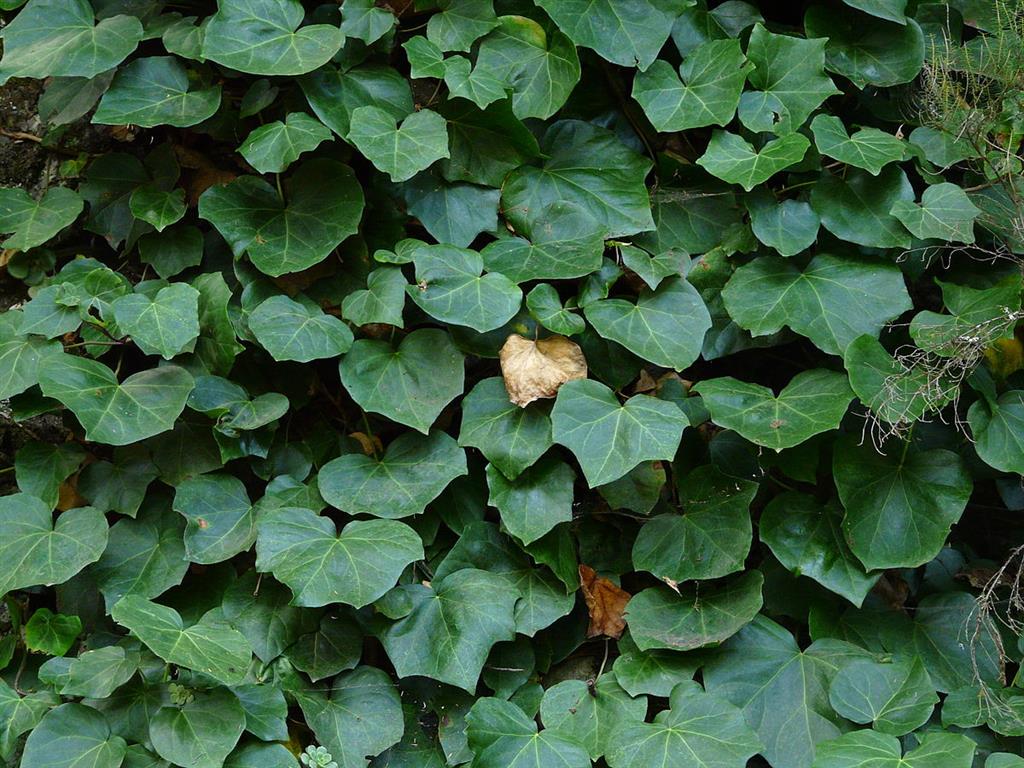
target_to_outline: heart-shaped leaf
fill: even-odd
[[[143,186],[136,189],[129,198],[129,207],[134,217],[151,225],[156,229],[158,233],[180,220],[184,216],[186,208],[183,188],[170,191],[161,190],[150,186]]]
[[[127,628],[152,651],[166,662],[205,673],[227,686],[242,683],[252,657],[252,651],[243,635],[222,620],[209,615],[186,627],[180,614],[172,608],[155,603],[140,596],[128,594],[111,608],[111,617],[117,622]]]
[[[284,121],[275,121],[262,126],[252,131],[240,147],[239,151],[249,164],[261,173],[281,173],[305,152],[311,151],[323,142],[333,139],[329,129],[316,119],[302,112],[290,112]]]
[[[1024,391],[1014,390],[1003,394],[992,404],[980,399],[972,404],[968,412],[968,419],[974,440],[975,449],[982,460],[999,471],[1024,474]]]
[[[410,613],[387,628],[380,637],[399,678],[421,675],[470,691],[474,690],[481,671],[492,646],[497,642],[512,639],[515,632],[513,609],[519,593],[500,575],[472,568],[466,568],[434,580],[430,587],[418,584],[401,587],[413,607]]]
[[[929,185],[922,195],[920,205],[910,200],[897,200],[889,211],[916,237],[922,239],[932,238],[969,244],[975,242],[974,221],[981,213],[961,187],[951,183]]]
[[[695,469],[680,482],[680,503],[683,514],[665,514],[656,516],[642,526],[633,546],[632,561],[635,569],[647,571],[661,579],[679,582],[694,579],[718,578],[741,570],[750,548],[752,533],[749,507],[757,491],[757,483],[731,478],[706,465]]]
[[[107,720],[101,712],[79,703],[68,703],[57,707],[46,713],[29,735],[21,758],[28,764],[48,768],[75,768],[83,763],[93,768],[118,768],[122,763],[127,745],[121,737],[113,734]]]
[[[438,113],[425,109],[413,113],[402,119],[400,126],[394,115],[376,106],[360,106],[351,113],[347,139],[359,149],[379,170],[388,174],[393,181],[398,182],[407,180],[440,159],[449,157],[446,121]]]
[[[753,65],[747,62],[737,40],[708,40],[689,53],[680,66],[678,76],[667,62],[655,60],[646,71],[637,72],[631,96],[642,106],[647,117],[659,132],[673,132],[711,125],[723,126],[730,122],[736,110],[744,84]]]
[[[514,703],[496,698],[486,697],[477,700],[466,716],[467,736],[480,768],[503,768],[514,765],[518,768],[587,768],[592,764],[587,751],[578,740],[548,729],[538,731],[537,724]]]
[[[492,377],[479,382],[462,400],[463,412],[458,445],[478,448],[488,460],[509,479],[513,480],[542,456],[552,444],[551,421],[545,409],[539,405],[520,407],[511,402],[504,383],[500,377]]]
[[[820,505],[813,497],[790,491],[775,497],[763,511],[759,525],[760,537],[783,566],[798,574],[813,579],[826,588],[846,598],[859,607],[878,579],[878,575],[869,575],[847,545],[842,528],[842,510],[835,504]]]
[[[338,27],[325,24],[317,24],[300,27],[305,12],[299,0],[219,0],[217,13],[206,21],[202,52],[204,57],[237,71],[267,75],[298,75],[315,70],[329,61],[341,46],[344,36]]]
[[[554,459],[542,459],[518,475],[515,480],[508,480],[494,465],[488,465],[487,476],[489,491],[489,503],[498,509],[506,530],[523,543],[529,544],[545,535],[558,524],[572,519],[574,473],[568,465]]]
[[[533,288],[526,296],[526,305],[531,317],[541,325],[554,333],[569,336],[582,333],[586,326],[584,320],[563,305],[556,289],[548,283],[543,283]]]
[[[40,366],[45,366],[48,358],[62,354],[63,346],[58,342],[21,334],[19,330],[23,321],[23,313],[17,310],[11,310],[0,315],[0,398],[7,398],[19,394],[37,383]]]
[[[544,279],[564,279],[583,276],[597,270],[601,264],[604,247],[600,227],[586,211],[576,205],[564,203],[553,203],[538,220],[538,225],[530,232],[531,238],[511,237],[500,239],[486,246],[481,253],[486,269],[501,273],[516,283]]]
[[[149,737],[155,750],[160,756],[176,765],[194,768],[213,768],[221,766],[240,738],[245,727],[245,713],[241,704],[234,694],[223,688],[216,688],[209,691],[199,691],[192,695],[192,700],[179,707],[171,705],[161,707],[153,716],[149,724]]]
[[[110,87],[103,96],[91,122],[99,124],[118,125],[133,124],[143,128],[165,125],[188,127],[210,118],[220,106],[221,86],[191,89],[187,70],[178,59],[168,55],[137,59],[119,70]]]
[[[275,188],[262,179],[251,176],[240,177],[226,186],[212,187],[199,200],[199,215],[211,222],[228,242],[237,256],[246,252],[258,270],[274,277],[305,269],[324,260],[345,238],[357,231],[364,204],[363,193],[350,168],[333,160],[314,159],[301,164],[286,183],[287,196],[283,201]]]
[[[187,558],[193,562],[208,564],[224,561],[250,548],[255,540],[254,518],[245,488],[240,480],[226,473],[212,473],[188,479],[176,488],[173,509],[183,515],[187,521],[184,537]]]
[[[344,70],[323,66],[298,81],[315,115],[340,137],[348,136],[352,111],[360,107],[369,104],[388,112],[397,122],[414,111],[413,99],[408,81],[393,68],[371,64],[365,64]]]
[[[401,328],[403,324],[402,313],[404,308],[406,280],[400,268],[393,266],[382,266],[371,271],[367,277],[366,289],[352,292],[342,302],[342,317],[358,326],[376,323],[391,325]]]
[[[263,572],[272,572],[277,579],[292,589],[295,604],[314,607],[336,602],[361,607],[377,599],[392,587],[408,564],[423,558],[422,544],[418,535],[404,523],[391,520],[352,521],[337,535],[334,522],[307,509],[285,508],[265,511],[258,524],[257,569]]]
[[[802,270],[788,260],[771,256],[762,256],[736,270],[722,291],[726,309],[736,323],[756,336],[777,333],[784,325],[811,339],[821,350],[831,354],[841,354],[852,341],[862,334],[877,336],[884,324],[912,307],[900,269],[894,264],[866,259],[819,254]]]
[[[800,372],[781,391],[776,398],[769,388],[728,377],[701,381],[694,388],[701,396],[715,424],[735,431],[752,442],[777,450],[795,446],[815,435],[837,428],[854,396],[845,374],[821,369]]]
[[[5,593],[33,585],[51,585],[65,582],[89,564],[99,559],[107,543],[108,529],[102,513],[91,507],[76,508],[63,513],[54,520],[50,507],[36,497],[23,493],[0,497],[0,518],[4,531],[0,548],[0,591]]]
[[[872,724],[875,730],[896,736],[901,736],[920,727],[930,718],[938,697],[920,657],[915,657],[911,660],[889,660],[855,659],[841,668],[830,685],[829,700],[838,714],[859,724]]]
[[[445,245],[418,247],[413,253],[417,283],[406,288],[408,295],[429,315],[441,321],[470,327],[482,333],[501,327],[519,312],[522,301],[522,292],[511,280],[499,273],[483,273],[484,263],[479,252]]]
[[[692,364],[700,354],[705,334],[712,324],[710,315],[698,291],[681,277],[665,279],[656,290],[644,289],[635,303],[620,299],[604,299],[587,304],[585,311],[586,318],[600,335],[618,343],[656,365],[681,371]]]
[[[317,359],[338,357],[348,351],[353,342],[353,334],[344,323],[335,317],[325,313],[311,301],[298,302],[285,296],[272,296],[259,304],[249,315],[249,327],[261,345],[278,361],[289,360],[300,362],[309,362]]]
[[[65,354],[48,360],[39,377],[43,393],[59,401],[73,412],[86,431],[87,439],[112,445],[126,445],[172,429],[194,385],[193,377],[184,369],[174,366],[145,369],[118,383],[112,371],[100,362]]]
[[[727,182],[739,184],[748,192],[778,172],[802,160],[810,143],[802,134],[794,133],[771,140],[758,150],[740,136],[723,130],[715,130],[706,151],[696,162],[711,174]]]
[[[914,567],[929,561],[939,553],[952,525],[959,519],[965,508],[973,487],[971,476],[959,455],[944,449],[923,450],[909,446],[889,448],[889,454],[880,454],[870,443],[861,445],[855,436],[850,435],[836,443],[833,462],[833,472],[838,492],[846,511],[843,528],[851,550],[868,569]]]
[[[685,651],[719,643],[730,637],[754,619],[763,605],[762,590],[764,578],[760,571],[750,570],[730,580],[702,586],[697,585],[681,587],[676,591],[663,587],[648,588],[633,597],[627,605],[625,617],[633,640],[641,650],[660,648]]]
[[[809,203],[801,200],[788,199],[777,202],[773,195],[755,191],[744,200],[751,220],[751,229],[760,242],[774,249],[782,256],[792,256],[810,247],[817,238],[820,226],[820,218]]]
[[[578,55],[573,41],[551,24],[545,26],[526,16],[507,15],[498,18],[499,26],[480,43],[476,67],[504,83],[512,92],[512,110],[517,118],[548,118],[563,106],[579,80],[581,71]]]
[[[174,283],[159,290],[152,298],[141,293],[132,293],[116,299],[112,305],[114,316],[120,330],[131,337],[133,342],[146,354],[160,354],[165,359],[170,359],[181,353],[192,350],[200,332],[198,315],[199,293],[196,289],[184,283]]]
[[[138,19],[130,15],[114,15],[95,24],[94,11],[88,0],[31,0],[4,30],[4,54],[0,66],[0,84],[12,77],[76,77],[91,78],[116,66],[134,51],[143,36],[143,27]]]
[[[907,145],[900,138],[875,128],[865,127],[849,135],[841,119],[833,115],[818,114],[811,123],[811,128],[818,151],[825,155],[855,167],[864,169],[877,176],[887,164],[904,160],[907,154]]]
[[[85,205],[82,198],[72,190],[62,187],[49,188],[39,200],[32,199],[22,188],[0,188],[0,232],[13,233],[0,244],[4,248],[25,251],[45,243],[76,220]],[[9,35],[10,26],[4,31]]]
[[[607,756],[610,768],[687,768],[693,764],[710,768],[728,768],[744,764],[762,748],[757,736],[745,721],[742,711],[726,700],[704,692],[696,682],[688,681],[677,685],[670,695],[670,709],[658,713],[654,723],[621,723],[612,730]]]
[[[409,431],[391,442],[382,459],[378,460],[358,453],[346,454],[326,464],[318,475],[319,488],[324,500],[351,515],[367,514],[384,518],[399,518],[420,514],[455,478],[467,473],[465,453],[452,438],[442,431],[436,430],[425,436]]]
[[[464,376],[463,356],[455,347],[447,333],[437,329],[419,329],[406,336],[396,350],[384,341],[359,339],[341,361],[340,370],[342,383],[356,402],[366,410],[382,414],[394,421],[412,427],[426,435],[444,407],[463,392]]]
[[[849,171],[844,177],[826,175],[815,184],[811,192],[811,204],[827,230],[843,240],[874,248],[908,248],[911,240],[900,222],[890,211],[899,202],[913,202],[914,191],[903,170],[898,165],[886,166],[877,176],[863,171]]]
[[[560,387],[552,415],[554,441],[568,447],[577,458],[591,487],[608,483],[622,476],[639,463],[649,460],[672,460],[679,443],[683,430],[688,424],[686,416],[673,404],[645,395],[635,395],[621,405],[612,390],[593,380],[573,380]]]
[[[874,768],[902,768],[907,765],[916,768],[970,768],[973,764],[976,744],[963,734],[936,732],[925,734],[919,745],[902,756],[900,741],[895,737],[868,729],[851,731],[834,740],[819,745],[812,768],[845,768],[849,766],[870,764]]]

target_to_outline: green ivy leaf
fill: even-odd
[[[925,734],[917,748],[909,750],[902,758],[900,742],[896,737],[866,729],[851,732],[819,746],[812,768],[845,768],[849,766],[863,764],[866,759],[879,768],[901,768],[906,765],[915,768],[969,768],[973,763],[976,744],[967,737],[961,734],[939,732]]]
[[[509,174],[502,190],[502,205],[506,216],[518,231],[539,232],[544,221],[543,212],[554,202],[571,202],[586,211],[604,231],[604,237],[618,237],[655,229],[644,179],[650,168],[650,162],[625,146],[609,131],[580,121],[566,120],[551,124],[539,144],[547,157],[542,167],[525,166]]]
[[[46,607],[36,609],[25,625],[25,645],[28,650],[53,656],[64,656],[82,631],[82,621],[77,615],[55,614]]]
[[[346,296],[341,305],[342,316],[355,325],[360,326],[375,323],[380,323],[399,327],[403,326],[402,312],[404,307],[406,280],[400,268],[395,266],[382,266],[371,271],[367,277],[366,290],[357,290]]]
[[[779,450],[797,445],[820,433],[836,429],[854,396],[845,374],[822,369],[799,372],[775,397],[769,388],[728,377],[700,381],[693,389],[699,393],[715,424],[735,431],[756,444]]]
[[[400,120],[384,109],[374,106],[361,106],[352,111],[347,139],[374,164],[377,169],[388,174],[394,182],[406,181],[438,160],[449,157],[447,128],[445,119],[436,112],[425,109],[413,113]]]
[[[622,654],[614,661],[613,672],[619,685],[634,698],[642,694],[667,698],[678,684],[692,679],[698,664],[691,655],[674,651],[656,649],[641,652],[627,633],[618,642]]]
[[[259,519],[257,545],[257,569],[263,572],[272,572],[278,580],[290,587],[295,596],[293,602],[298,605],[314,607],[336,602],[362,607],[379,598],[392,587],[408,564],[424,557],[420,537],[406,524],[391,520],[351,521],[337,535],[334,522],[309,510],[286,507],[267,511]]]
[[[592,690],[583,680],[567,680],[556,684],[545,690],[541,703],[540,711],[545,730],[550,735],[560,735],[582,744],[593,760],[597,760],[605,754],[612,739],[612,734],[643,722],[646,716],[648,702],[645,696],[633,698],[621,688],[612,675],[605,674],[597,679]]]
[[[265,663],[272,662],[303,635],[318,626],[318,612],[291,605],[292,593],[288,588],[267,577],[250,570],[232,583],[224,593],[222,608],[226,620],[244,635],[258,658]],[[249,712],[253,709],[278,711],[278,688],[257,685],[234,689]],[[285,730],[278,727],[276,715],[268,716],[275,723],[266,725],[271,732],[269,740],[274,740],[275,734]],[[282,696],[280,700],[280,710],[286,710]]]
[[[95,24],[94,11],[88,0],[31,0],[4,30],[4,54],[0,66],[0,84],[13,77],[78,77],[91,78],[116,66],[134,51],[143,36],[143,26],[136,17],[128,15],[114,15]]]
[[[184,283],[174,283],[159,290],[152,298],[140,293],[133,293],[116,299],[112,304],[115,319],[120,330],[131,337],[133,342],[146,354],[158,354],[168,360],[179,354],[192,351],[200,332],[198,315],[199,293],[196,289]]]
[[[346,616],[335,616],[327,615],[322,618],[318,630],[301,636],[285,651],[285,655],[294,667],[307,674],[314,683],[318,681],[356,667],[362,654],[362,635],[357,626]]]
[[[648,588],[633,597],[627,605],[626,616],[632,638],[640,650],[659,648],[675,650],[690,650],[720,643],[730,637],[755,618],[762,606],[762,587],[764,578],[760,571],[750,570],[726,582],[720,582],[700,588],[696,585],[677,588],[677,592],[662,587]]]
[[[552,414],[553,436],[555,441],[569,448],[579,461],[589,485],[593,487],[616,480],[638,464],[648,460],[672,460],[683,431],[688,424],[686,416],[673,404],[645,395],[635,395],[621,405],[610,389],[593,380],[574,380],[563,385],[559,390]]]
[[[192,89],[188,72],[179,60],[171,56],[157,56],[134,60],[118,71],[110,87],[104,94],[92,118],[93,123],[111,125],[133,124],[143,128],[165,125],[188,127],[203,122],[214,115],[221,104],[221,87],[217,85],[207,88]]]
[[[341,46],[344,36],[339,28],[325,24],[314,24],[299,28],[305,13],[299,0],[219,0],[217,12],[206,21],[202,53],[205,58],[241,72],[266,75],[300,75],[314,70],[328,62]]]
[[[874,16],[901,24],[905,23],[907,0],[843,0],[847,5]]]
[[[751,229],[760,242],[774,249],[782,256],[793,256],[810,247],[817,239],[820,226],[819,216],[808,202],[791,199],[776,201],[772,194],[756,191],[745,198],[745,204],[751,220]]]
[[[326,747],[341,768],[363,768],[367,765],[366,755],[377,754],[400,741],[403,731],[402,702],[394,684],[384,671],[370,666],[363,666],[355,670],[338,675],[328,685],[294,692],[304,715],[319,742]]]
[[[849,135],[841,119],[833,115],[818,114],[812,121],[810,126],[818,152],[851,166],[864,169],[876,177],[886,165],[904,160],[908,154],[907,146],[900,138],[875,128],[864,127]]]
[[[26,741],[22,759],[26,764],[46,768],[76,768],[85,764],[92,768],[119,768],[125,755],[126,742],[120,737],[113,734],[103,714],[94,709],[78,703],[66,703],[51,710],[43,716]]]
[[[45,395],[59,401],[73,412],[86,431],[87,439],[112,445],[126,445],[169,430],[183,410],[186,400],[194,385],[193,379],[184,369],[174,366],[145,369],[118,383],[112,371],[100,362],[65,354],[48,360],[47,365],[40,373],[40,385]]]
[[[509,15],[498,18],[498,27],[480,43],[476,67],[504,83],[512,92],[512,111],[517,118],[523,119],[531,117],[546,119],[563,106],[580,78],[581,70],[576,47],[569,38],[552,25],[545,27],[532,19],[522,16]]]
[[[84,450],[73,442],[56,445],[37,441],[32,441],[19,448],[15,456],[14,466],[16,482],[20,490],[42,500],[52,508],[59,504],[61,485],[79,468],[86,456]]]
[[[51,357],[61,354],[64,349],[59,342],[21,334],[20,329],[23,323],[24,313],[18,310],[10,310],[0,315],[0,398],[6,399],[21,393],[38,383],[39,371]]]
[[[504,275],[495,272],[483,274],[484,262],[479,252],[445,245],[417,247],[413,252],[413,259],[416,269],[416,285],[406,286],[406,292],[420,308],[432,317],[443,322],[470,327],[482,333],[500,328],[518,313],[522,302],[522,291]]]
[[[365,64],[345,70],[323,67],[300,79],[299,83],[307,100],[317,117],[341,138],[349,134],[351,113],[359,107],[369,104],[388,112],[397,122],[414,111],[413,99],[408,81],[393,68],[379,65]]]
[[[208,564],[224,561],[250,548],[255,540],[254,518],[247,493],[241,481],[226,473],[213,473],[187,479],[176,488],[173,508],[187,519],[184,540],[188,560],[194,562]]]
[[[152,266],[160,278],[168,279],[191,267],[201,263],[203,255],[203,236],[199,229],[190,225],[171,226],[162,233],[148,233],[139,239],[138,246],[141,261]]]
[[[76,220],[84,206],[83,200],[74,191],[61,187],[54,187],[47,190],[39,200],[35,200],[22,189],[2,187],[0,191],[0,232],[13,233],[0,244],[4,248],[26,251],[48,241]],[[12,24],[4,30],[9,35]]]
[[[417,674],[472,692],[492,646],[497,642],[513,639],[515,631],[512,610],[519,595],[510,584],[498,574],[467,567],[443,577],[436,575],[431,587],[418,584],[400,587],[412,606],[411,612],[385,629],[380,639],[400,679]]]
[[[545,569],[536,567],[531,560],[511,538],[500,533],[496,525],[478,520],[465,526],[458,541],[435,571],[435,579],[443,579],[448,575],[464,569],[480,569],[498,575],[520,596],[515,605],[514,616],[517,632],[531,637],[571,611],[574,604],[574,596],[566,591],[565,575],[554,576]],[[573,551],[566,557],[573,582],[568,582],[574,590],[578,584],[577,561]],[[542,539],[532,545],[531,549],[538,562],[546,562],[538,552],[549,539]]]
[[[451,96],[465,99],[471,101],[481,109],[506,97],[506,92],[503,81],[498,79],[489,71],[479,68],[474,68],[467,58],[460,56],[455,56],[444,60],[445,69],[444,80]]]
[[[995,402],[989,403],[980,399],[972,404],[968,412],[968,420],[974,440],[974,445],[979,457],[990,466],[1001,471],[1020,474],[1024,473],[1024,391],[1014,390],[1003,394]]]
[[[159,232],[180,220],[184,216],[186,209],[183,189],[178,189],[167,191],[145,186],[136,189],[129,197],[129,207],[134,217],[151,225]]]
[[[132,594],[148,599],[157,597],[173,586],[180,584],[189,566],[183,539],[185,524],[180,516],[168,514],[169,510],[158,504],[150,504],[143,508],[136,519],[122,518],[110,528],[108,545],[91,571],[105,600],[108,611],[125,595]]]
[[[551,422],[547,411],[540,403],[521,408],[511,402],[501,377],[491,377],[480,382],[462,399],[462,419],[458,445],[477,448],[508,480],[514,480],[541,457],[552,444]]]
[[[388,33],[396,24],[395,15],[387,8],[379,8],[370,0],[351,0],[348,4],[343,6],[341,30],[344,35],[357,38],[369,45],[374,43]]]
[[[537,224],[524,232],[529,237],[506,237],[488,244],[481,253],[485,267],[490,271],[499,272],[516,283],[545,279],[565,279],[583,276],[600,269],[604,248],[604,243],[600,227],[591,215],[577,205],[557,202],[551,204],[537,219]]]
[[[530,544],[545,535],[558,524],[572,520],[574,472],[569,466],[553,458],[544,458],[523,471],[513,480],[509,480],[493,464],[487,466],[487,479],[489,490],[489,504],[498,510],[506,530],[524,544]]]
[[[86,651],[72,661],[68,668],[68,679],[59,691],[66,696],[80,696],[101,699],[110,697],[114,691],[129,680],[139,668],[140,657],[138,653],[119,646],[108,646],[98,649]]]
[[[928,187],[923,194],[919,205],[910,200],[899,200],[893,203],[890,212],[916,237],[922,239],[932,238],[969,244],[974,242],[974,221],[982,213],[971,201],[963,189],[953,183],[940,183]]]
[[[491,232],[498,228],[497,211],[501,190],[484,188],[473,184],[448,182],[434,170],[417,174],[403,186],[408,212],[417,217],[426,230],[439,242],[465,248],[482,232]]]
[[[600,335],[621,344],[646,360],[659,366],[681,370],[687,368],[699,357],[705,334],[712,324],[707,308],[696,289],[681,277],[666,279],[657,290],[643,289],[635,304],[621,299],[604,299],[588,304],[585,309],[586,318]]]
[[[578,740],[547,729],[539,731],[536,723],[512,702],[490,697],[477,699],[466,716],[467,734],[470,746],[476,756],[474,762],[481,768],[504,768],[509,765],[518,768],[586,768],[592,764],[587,752]]]
[[[859,724],[872,724],[875,730],[898,737],[916,729],[929,720],[938,697],[920,657],[910,660],[888,660],[856,659],[841,668],[830,685],[829,700],[838,714]]]
[[[687,7],[693,4],[693,0],[629,0],[625,3],[600,0],[588,3],[581,0],[541,0],[539,4],[576,45],[593,49],[603,58],[615,64],[647,70],[667,40],[673,20]]]
[[[204,673],[226,685],[240,684],[244,679],[252,657],[252,652],[244,636],[221,619],[208,615],[186,628],[180,614],[172,608],[152,602],[138,595],[129,594],[119,600],[110,610],[113,620],[127,628],[152,651],[166,662]]]
[[[771,140],[758,151],[740,136],[723,130],[715,130],[706,151],[696,162],[711,174],[727,182],[739,184],[748,192],[778,172],[802,160],[810,143],[802,134],[794,133]]]
[[[802,271],[789,260],[772,256],[762,256],[736,270],[721,293],[730,316],[739,326],[758,336],[775,333],[785,326],[809,338],[821,351],[840,355],[853,340],[865,333],[876,336],[885,324],[912,307],[900,270],[895,264],[863,258],[841,257],[823,253],[814,257]]]
[[[732,478],[722,474],[708,464],[693,470],[680,484],[680,503],[682,514],[661,514],[645,523],[638,534],[632,549],[632,559],[635,569],[647,571],[660,579],[681,582],[693,579],[717,578],[741,571],[750,548],[752,534],[749,507],[758,489],[757,483]]]
[[[316,119],[302,112],[290,112],[284,121],[276,121],[261,126],[250,133],[238,150],[249,164],[261,173],[281,173],[304,153],[311,151],[323,142],[332,140],[332,135],[329,129]]]
[[[242,176],[225,186],[213,187],[202,195],[199,202],[199,215],[213,224],[230,245],[236,256],[246,252],[258,270],[274,277],[305,269],[324,260],[344,239],[357,231],[364,204],[363,194],[350,168],[332,160],[314,159],[305,162],[294,172],[286,183],[287,196],[283,201],[275,188],[258,177]]]
[[[21,696],[5,683],[0,680],[0,757],[6,760],[14,756],[22,734],[36,727],[59,699],[55,694],[44,691]]]
[[[754,66],[747,79],[754,89],[741,94],[738,111],[740,122],[752,132],[768,131],[781,135],[793,133],[802,126],[811,113],[829,97],[840,92],[824,72],[826,39],[802,39],[769,32],[760,22],[753,27],[747,50],[747,58]]]
[[[170,705],[161,707],[152,717],[149,727],[149,737],[155,750],[160,756],[176,765],[192,768],[214,768],[221,766],[240,738],[245,726],[245,713],[237,698],[228,690],[216,688],[209,691],[199,691],[194,694],[194,699],[180,707]]]
[[[908,248],[912,242],[897,218],[889,212],[900,201],[914,201],[913,189],[903,170],[895,165],[886,167],[876,176],[862,171],[851,171],[843,178],[827,174],[816,183],[811,192],[811,205],[818,214],[825,228],[840,239],[874,248]]]
[[[818,38],[828,38],[825,53],[827,68],[848,78],[861,89],[869,85],[887,87],[912,81],[923,68],[925,53],[925,38],[921,29],[913,19],[906,19],[901,25],[853,11],[836,8],[827,10],[817,5],[808,9],[804,18],[804,27],[807,35]]]
[[[611,768],[684,768],[695,763],[710,768],[727,768],[743,764],[762,748],[757,736],[744,720],[743,713],[729,702],[703,691],[696,682],[688,681],[677,685],[671,693],[670,708],[658,714],[654,723],[619,723],[612,732],[607,759]]]
[[[353,342],[353,334],[344,323],[335,317],[325,313],[311,301],[296,301],[285,296],[272,296],[259,304],[249,315],[249,328],[259,342],[276,361],[290,360],[304,363],[317,359],[338,357],[348,351]]]
[[[939,553],[952,525],[960,518],[972,491],[973,483],[963,461],[957,454],[943,449],[923,450],[907,447],[889,447],[889,454],[879,454],[871,444],[859,445],[854,436],[848,436],[836,444],[833,465],[836,486],[846,511],[843,525],[846,538],[853,552],[868,569],[903,567],[915,567],[931,560]]]
[[[412,432],[406,432],[391,443],[382,459],[378,460],[359,453],[346,454],[326,464],[317,476],[320,492],[328,503],[352,515],[365,514],[385,518],[399,518],[420,514],[454,479],[467,473],[465,453],[452,438],[442,431],[434,430],[426,436]]]
[[[89,564],[99,559],[107,543],[108,529],[102,513],[91,507],[82,507],[63,512],[54,520],[50,507],[40,499],[23,492],[0,497],[0,515],[5,531],[0,547],[0,592],[5,593],[30,586],[62,584]]]
[[[584,319],[563,306],[557,291],[553,286],[547,283],[543,283],[534,287],[526,296],[526,305],[531,317],[541,325],[554,333],[566,336],[576,335],[582,333],[586,326]]]
[[[737,39],[705,41],[687,55],[679,68],[679,76],[666,61],[654,61],[648,69],[637,74],[633,85],[632,96],[642,106],[647,117],[659,132],[673,132],[711,125],[723,126],[730,122],[736,110],[744,84],[753,65],[747,62]]]
[[[354,400],[367,411],[374,412],[426,434],[445,406],[462,393],[464,384],[464,370],[463,355],[456,349],[447,332],[436,329],[419,329],[406,336],[396,349],[383,341],[364,339],[357,340],[340,364],[341,381]]]
[[[788,631],[766,617],[758,617],[722,646],[704,668],[704,684],[709,693],[720,696],[743,710],[746,721],[757,733],[764,747],[762,753],[771,764],[780,768],[806,768],[811,765],[817,744],[841,735],[840,719],[831,708],[828,699],[828,687],[837,669],[837,655],[843,651],[842,644],[832,640],[819,640],[802,652]]]
[[[796,492],[788,492],[775,497],[763,511],[759,526],[760,537],[783,566],[795,573],[813,579],[826,588],[842,596],[859,607],[878,579],[878,575],[869,575],[851,551],[844,537],[842,527],[843,513],[834,502],[822,505],[812,497]]]

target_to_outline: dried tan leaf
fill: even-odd
[[[349,437],[359,442],[360,448],[365,455],[374,456],[383,453],[383,446],[380,437],[367,435],[366,433],[357,431],[349,434]]]
[[[538,399],[555,397],[560,386],[570,380],[587,378],[587,364],[583,352],[577,344],[562,335],[534,341],[515,334],[508,337],[499,354],[502,373],[510,401],[522,408]]]
[[[623,614],[631,595],[607,579],[598,576],[593,568],[580,563],[579,568],[581,587],[590,617],[590,621],[587,636],[592,637],[604,635],[617,639],[622,635],[626,625]]]

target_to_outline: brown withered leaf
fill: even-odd
[[[358,442],[363,453],[369,456],[375,456],[383,453],[383,445],[379,437],[375,435],[371,436],[363,432],[356,431],[349,434],[349,437]]]
[[[570,380],[587,378],[587,363],[581,348],[574,342],[563,336],[554,336],[534,342],[514,333],[508,337],[499,354],[501,368],[507,392],[512,403],[523,407],[538,399],[555,397],[560,386]]]
[[[607,579],[598,576],[592,568],[584,564],[579,564],[579,573],[583,595],[589,612],[590,620],[587,637],[605,635],[615,639],[621,637],[626,625],[623,614],[631,595]]]

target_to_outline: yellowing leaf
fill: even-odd
[[[587,378],[587,364],[583,352],[577,344],[562,335],[533,341],[513,333],[507,339],[500,352],[500,361],[502,373],[511,402],[523,407],[538,399],[555,397],[560,386],[570,380]]]

